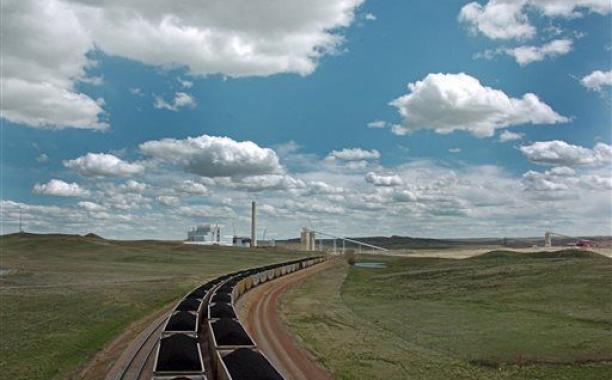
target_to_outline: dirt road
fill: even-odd
[[[332,379],[332,377],[325,369],[321,367],[312,354],[298,344],[289,329],[283,322],[279,314],[279,303],[281,295],[290,288],[298,285],[307,277],[334,264],[327,262],[263,284],[248,292],[238,301],[237,308],[240,319],[259,347],[276,367],[280,370],[287,379],[306,380],[314,379],[321,380]]]

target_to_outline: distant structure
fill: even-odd
[[[358,248],[358,252],[361,253],[366,250],[370,250],[373,252],[377,251],[382,252],[388,252],[389,250],[385,248],[377,246],[353,239],[310,229],[304,227],[301,232],[300,236],[301,246],[304,251],[319,251],[324,252],[325,250],[323,246],[324,238],[331,241],[333,245],[330,252],[338,253],[337,241],[339,240],[342,244],[340,252],[343,253],[346,251],[346,243],[349,243]],[[319,243],[317,248],[317,235],[319,235]]]
[[[257,246],[256,225],[256,202],[254,201],[252,202],[251,219],[251,247],[255,247]]]
[[[570,240],[570,242],[566,245],[570,246],[574,246],[584,248],[594,247],[598,245],[594,241],[585,239],[576,239],[576,238],[561,234],[547,231],[544,236],[544,247],[552,247],[552,236],[556,236]]]
[[[208,243],[215,244],[220,244],[220,239],[221,231],[219,225],[204,224],[194,227],[187,232],[187,241],[190,242]]]
[[[245,247],[243,248],[251,247],[252,243],[251,238],[247,237],[233,236],[232,243],[233,246],[238,247]]]
[[[258,243],[257,234],[257,206],[255,201],[252,201],[251,206],[251,236],[249,237],[237,235],[236,231],[236,227],[234,225],[234,234],[232,240],[232,245],[236,247],[257,247]],[[264,232],[264,239],[265,237],[265,230]],[[264,244],[267,246],[269,244]]]
[[[301,232],[300,237],[301,244],[304,251],[314,251],[316,248],[316,244],[315,235],[314,231],[309,230],[308,228],[304,227]]]
[[[276,242],[275,239],[266,240],[266,236],[267,228],[264,228],[263,231],[261,238],[257,242],[258,246],[269,247],[274,247],[276,246]]]

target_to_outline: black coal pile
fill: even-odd
[[[224,357],[223,360],[230,374],[233,379],[248,380],[283,380],[283,378],[261,353],[246,348],[241,348],[232,352]]]
[[[202,371],[202,365],[199,354],[198,347],[198,339],[182,334],[175,334],[169,337],[162,338],[160,342],[156,371]]]
[[[166,327],[165,331],[195,331],[196,329],[197,319],[196,315],[191,313],[187,311],[180,311],[171,316]]]
[[[231,293],[235,285],[233,285],[225,284],[217,290],[217,293]]]
[[[227,303],[216,303],[210,306],[210,318],[236,318],[236,315],[234,309],[231,304]]]
[[[202,302],[198,299],[191,297],[189,297],[182,300],[176,308],[177,311],[197,311],[201,303]]]
[[[218,346],[248,346],[254,344],[240,323],[230,318],[222,318],[212,323],[212,328],[215,339]]]
[[[214,296],[212,297],[212,301],[216,303],[226,303],[231,302],[231,296],[229,293],[225,293],[221,292],[222,293],[216,292]]]

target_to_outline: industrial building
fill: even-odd
[[[219,225],[205,224],[194,227],[187,232],[187,241],[190,242],[218,244],[220,243],[220,237],[221,231]]]
[[[314,231],[312,231],[306,228],[303,228],[300,235],[300,242],[301,240],[302,249],[306,251],[315,251],[316,249],[316,244],[315,235]]]
[[[233,236],[232,243],[233,246],[238,247],[251,247],[252,240],[249,237]]]

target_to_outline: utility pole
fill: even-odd
[[[251,226],[251,247],[256,247],[257,245],[256,224],[256,203],[254,200],[252,203],[251,217],[252,215]]]
[[[23,233],[22,216],[22,209],[23,208],[19,207],[19,232],[22,233]]]

